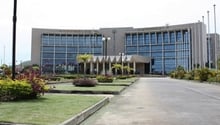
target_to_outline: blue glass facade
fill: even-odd
[[[77,65],[76,56],[79,54],[86,54],[84,53],[95,55],[101,55],[103,51],[103,47],[102,36],[100,35],[84,35],[64,34],[42,34],[41,39],[41,55],[40,53],[41,60],[42,72],[45,73],[50,73],[71,72],[76,72],[77,70]]]
[[[129,55],[133,55],[134,54],[150,57],[154,60],[151,69],[152,67],[152,73],[168,73],[173,70],[178,66],[183,66],[186,70],[188,69],[189,70],[191,58],[190,51],[190,46],[191,48],[190,41],[189,32],[186,30],[178,30],[180,31],[175,31],[153,32],[133,33],[126,33],[125,38],[125,53]]]

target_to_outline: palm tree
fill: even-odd
[[[122,65],[120,64],[114,64],[112,68],[114,68],[116,70],[116,74],[117,76],[117,71],[120,70],[122,70]]]
[[[126,70],[129,75],[130,73],[130,72],[134,69],[128,66],[125,66],[122,68]]]
[[[84,76],[86,73],[86,63],[88,60],[88,59],[92,58],[92,55],[88,54],[79,54],[81,55],[77,55],[77,61],[79,62],[83,62],[84,64]]]

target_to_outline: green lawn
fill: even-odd
[[[96,103],[105,97],[95,96],[82,96],[76,95],[54,94],[46,94],[46,95],[39,98],[39,99],[23,101],[11,102],[0,102],[0,122],[24,123],[28,124],[45,125],[55,125],[59,124],[77,114]]]

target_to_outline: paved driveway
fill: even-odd
[[[220,125],[220,86],[216,85],[185,81],[178,80],[167,78],[141,78],[137,82],[126,90],[120,95],[113,98],[110,103],[85,121],[80,125]]]

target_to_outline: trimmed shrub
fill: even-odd
[[[116,79],[127,79],[128,77],[129,76],[121,75],[119,76],[117,76]]]
[[[172,78],[183,79],[186,72],[182,66],[179,66],[175,69],[177,70],[175,70],[170,73],[170,77]]]
[[[97,85],[97,82],[95,80],[88,78],[79,78],[77,79],[76,79],[73,81],[73,85],[81,87],[93,87]]]
[[[114,79],[112,76],[99,75],[99,76],[96,77],[96,78],[98,82],[107,83],[112,83]]]
[[[209,69],[207,68],[203,68],[198,70],[199,80],[200,82],[207,81],[209,77],[210,73]]]
[[[184,78],[182,79],[189,80],[193,80],[194,79],[191,73],[190,72],[185,74],[184,73]]]
[[[15,81],[8,79],[6,80],[0,80],[0,101],[9,101],[21,99],[28,99],[33,97],[31,96],[33,91],[32,92],[32,88],[31,84],[28,83],[28,81]]]

